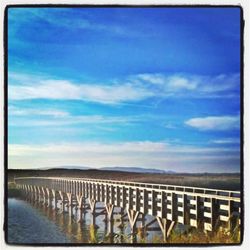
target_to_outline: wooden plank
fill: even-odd
[[[153,213],[151,212],[153,212],[151,208],[148,208],[148,213],[149,215],[153,215]]]
[[[192,205],[196,205],[196,200],[192,199],[190,201],[191,206]]]
[[[172,218],[172,214],[167,214],[167,219],[170,220],[174,220]]]
[[[213,198],[211,200],[211,216],[212,214],[211,218],[212,230],[215,230],[215,227],[218,226],[217,219],[218,221],[218,215],[219,217],[218,210],[219,206],[218,205],[218,200],[217,200]]]
[[[109,204],[108,203],[110,202],[110,199],[109,196],[110,198],[109,193],[109,186],[107,183],[105,186],[105,203]]]
[[[138,188],[136,188],[136,192],[135,203],[135,208],[138,212],[140,208],[140,192]]]
[[[211,208],[212,206],[211,202],[204,202],[204,207]]]
[[[133,191],[131,187],[129,187],[128,201],[128,205],[129,209],[132,209],[133,207],[133,201],[132,194],[133,196]]]
[[[178,216],[178,221],[177,219],[178,223],[184,224],[184,217],[182,216]]]
[[[115,205],[117,206],[121,206],[120,202],[121,204],[121,202],[120,187],[118,186],[116,186],[116,190],[115,194],[116,192],[116,197],[115,202],[116,200]]]
[[[177,214],[177,195],[174,193],[171,194],[172,198],[171,204],[172,206],[171,210],[172,218],[173,221],[176,220]]]
[[[183,210],[184,224],[187,225],[189,224],[189,211],[188,202],[187,195],[185,194],[183,194]]]
[[[110,200],[111,204],[114,204],[114,187],[112,184],[110,187]]]
[[[190,214],[196,215],[197,213],[196,209],[190,209],[189,213],[190,211]]]
[[[212,231],[212,224],[210,223],[206,223],[205,221],[204,225],[204,229],[207,231]]]
[[[204,217],[208,218],[212,218],[212,216],[211,212],[204,212]]]
[[[223,221],[228,222],[229,218],[228,216],[220,215],[219,217],[220,221]]]
[[[148,192],[145,188],[143,191],[143,213],[146,214],[147,214],[148,210]]]
[[[167,201],[171,201],[172,199],[171,195],[169,196],[167,196]]]
[[[229,205],[225,205],[221,204],[220,207],[221,210],[224,210],[229,211]]]
[[[123,185],[122,190],[122,202],[124,209],[126,206],[126,197],[127,191],[126,193],[126,189]]]
[[[197,220],[193,219],[190,219],[190,226],[195,227],[197,228],[198,226]]]
[[[156,210],[157,212],[156,207],[156,200],[155,202],[156,198],[155,200],[157,194],[156,194],[155,190],[152,190],[151,194],[152,196],[152,201],[151,205],[152,211],[152,215],[156,216],[154,215],[156,215]]]
[[[184,200],[183,197],[178,197],[178,203],[183,203]]]
[[[172,205],[168,204],[167,203],[167,207],[166,205],[167,209],[172,209]]]
[[[159,193],[156,195],[156,199],[161,199],[161,193]]]
[[[165,192],[162,191],[161,193],[160,206],[160,210],[161,214],[158,216],[162,218],[164,217],[165,219],[166,211],[165,200],[166,196],[165,198]]]
[[[162,212],[160,211],[156,211],[156,216],[162,218]]]
[[[184,212],[184,208],[179,206],[178,207],[178,211],[180,212]]]

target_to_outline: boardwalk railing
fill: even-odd
[[[92,213],[95,214],[96,206],[96,202],[104,202],[108,220],[112,223],[114,207],[119,207],[125,209],[130,223],[132,233],[136,232],[136,225],[139,215],[150,215],[154,217],[154,221],[158,221],[161,230],[165,241],[176,223],[182,224],[208,231],[212,231],[219,227],[228,227],[232,230],[237,224],[240,225],[241,209],[241,198],[240,192],[227,190],[207,189],[193,187],[144,183],[81,178],[42,177],[24,177],[15,179],[18,188],[22,189],[29,195],[40,201],[46,202],[50,204],[52,200],[60,199],[62,203],[66,202],[71,209],[75,203],[80,210],[86,208],[85,204],[87,200]],[[153,221],[144,226],[147,228],[151,225]]]

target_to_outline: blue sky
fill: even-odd
[[[30,168],[72,165],[95,167],[117,166],[144,167],[187,172],[240,172],[240,8],[9,8],[8,13],[8,111],[9,168]]]

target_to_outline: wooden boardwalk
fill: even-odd
[[[54,201],[55,208],[58,200],[69,207],[69,213],[74,205],[78,207],[80,214],[83,210],[89,208],[93,214],[93,218],[101,214],[106,214],[109,223],[110,233],[112,233],[112,227],[114,211],[114,207],[121,207],[122,216],[127,216],[130,224],[132,235],[137,231],[136,224],[140,216],[150,215],[153,216],[153,220],[144,226],[146,230],[150,230],[150,226],[157,221],[162,232],[164,241],[167,239],[176,223],[187,225],[207,231],[213,231],[219,227],[226,227],[232,230],[236,224],[240,225],[241,219],[241,197],[240,192],[227,190],[207,189],[192,187],[168,185],[133,182],[116,181],[96,179],[74,178],[48,177],[24,177],[14,179],[17,187],[36,200],[46,203],[49,205]],[[102,212],[97,212],[96,202],[102,202],[104,205]]]

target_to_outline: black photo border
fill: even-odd
[[[244,226],[245,222],[244,217],[244,125],[244,81],[243,83],[244,75],[244,25],[245,23],[243,15],[243,9],[241,5],[221,5],[195,4],[193,5],[159,4],[154,5],[152,4],[88,4],[10,4],[5,6],[4,15],[4,93],[4,225],[3,227],[5,235],[5,243],[11,246],[54,246],[75,247],[80,246],[91,247],[108,247],[106,246],[115,247],[154,247],[200,247],[223,246],[239,246],[243,243],[244,235]],[[149,243],[145,244],[137,243],[121,243],[117,244],[113,243],[49,243],[9,243],[8,240],[8,169],[8,10],[12,8],[198,8],[238,8],[240,11],[240,162],[241,202],[241,226],[240,243],[219,243],[197,244],[189,243],[191,244],[171,243]]]

